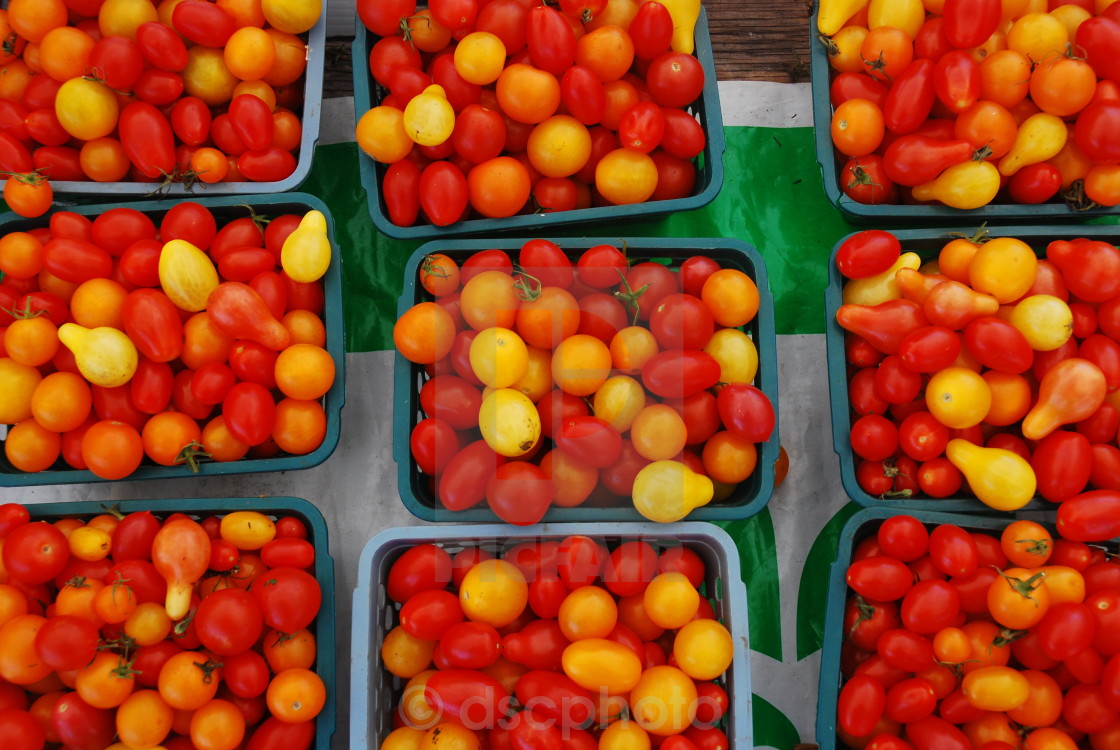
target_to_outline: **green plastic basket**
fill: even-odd
[[[322,110],[324,70],[327,42],[327,9],[324,1],[321,16],[311,29],[297,35],[307,46],[305,72],[297,82],[303,92],[303,102],[294,112],[300,117],[301,133],[299,147],[295,154],[297,164],[292,174],[280,180],[223,182],[206,184],[173,182],[161,187],[158,182],[116,181],[112,182],[99,182],[91,180],[67,181],[51,181],[56,196],[91,198],[98,195],[100,200],[134,200],[146,198],[158,189],[160,195],[182,199],[200,198],[205,195],[240,195],[249,196],[267,193],[283,193],[296,190],[305,182],[311,171],[315,149],[319,139]],[[8,0],[2,0],[0,6],[7,8]]]
[[[845,332],[836,321],[836,313],[842,303],[843,278],[836,265],[836,252],[848,237],[844,237],[834,248],[829,261],[829,283],[825,293],[826,321],[826,338],[834,449],[840,460],[842,482],[846,493],[856,503],[865,507],[889,507],[898,510],[944,511],[998,513],[974,497],[962,495],[939,499],[926,497],[917,499],[876,497],[868,494],[860,487],[855,476],[857,458],[852,452],[850,440],[851,412],[848,388],[849,376],[844,344]],[[1055,240],[1083,237],[1115,242],[1120,238],[1120,232],[1114,226],[1014,226],[989,228],[989,237],[1016,237],[1031,245],[1041,258],[1048,243]],[[971,236],[977,229],[927,229],[891,230],[901,243],[903,252],[917,252],[924,260],[934,258],[952,234]],[[1044,510],[1055,508],[1052,504],[1037,496],[1024,510]]]
[[[326,348],[333,358],[336,369],[335,379],[323,402],[327,418],[326,433],[322,444],[309,454],[297,456],[285,454],[266,459],[244,459],[234,462],[202,462],[196,475],[186,466],[160,466],[146,460],[126,480],[139,480],[297,470],[318,466],[333,453],[339,440],[341,411],[345,401],[345,357],[343,327],[341,279],[341,254],[335,239],[334,222],[327,206],[317,197],[300,193],[287,193],[279,195],[227,196],[74,206],[59,209],[93,217],[111,209],[125,207],[139,210],[153,219],[157,226],[163,215],[172,207],[187,200],[198,203],[210,209],[221,225],[236,218],[249,216],[249,209],[271,216],[286,214],[302,215],[311,210],[318,210],[326,216],[328,236],[334,249],[328,270],[324,278],[325,304],[323,317],[326,330]],[[0,451],[0,486],[24,486],[96,482],[105,481],[90,471],[72,469],[60,459],[51,469],[35,473],[24,473],[14,468]],[[0,234],[48,226],[49,215],[29,220],[7,212],[0,217]]]
[[[954,524],[970,532],[988,533],[997,537],[1013,519],[1010,515],[1001,518],[922,511],[909,512],[885,508],[870,508],[859,511],[848,520],[840,534],[837,556],[831,567],[821,655],[816,726],[816,742],[821,750],[833,750],[847,746],[837,741],[836,724],[836,708],[841,683],[841,656],[844,637],[844,613],[848,592],[845,577],[853,552],[862,541],[875,534],[884,520],[901,513],[906,513],[918,519],[930,529],[941,524]],[[1030,516],[1053,529],[1051,521],[1037,518],[1038,513]],[[1109,543],[1109,550],[1114,554],[1117,550],[1117,544]]]
[[[557,212],[527,213],[499,219],[473,218],[442,227],[424,223],[402,228],[391,221],[380,191],[386,167],[359,150],[359,167],[362,184],[367,193],[370,214],[379,231],[391,237],[416,240],[533,231],[543,231],[592,223],[613,223],[621,221],[654,219],[676,212],[700,208],[713,201],[723,185],[723,155],[725,143],[714,59],[705,11],[702,8],[695,30],[695,54],[704,68],[705,84],[700,99],[687,109],[700,120],[708,141],[697,162],[696,184],[692,195],[682,198],[619,206],[606,206]],[[370,51],[378,38],[357,17],[352,49],[355,116],[357,120],[380,102],[384,92],[373,79],[368,62]]]
[[[33,520],[54,521],[65,518],[91,518],[112,508],[124,514],[148,510],[161,517],[179,512],[198,519],[213,515],[220,516],[234,511],[253,510],[273,517],[292,516],[303,522],[308,531],[308,539],[315,547],[314,575],[322,591],[321,609],[310,629],[315,633],[317,654],[313,668],[327,687],[325,705],[316,720],[314,750],[329,750],[336,723],[337,687],[334,561],[330,554],[327,525],[320,511],[308,501],[293,497],[270,497],[265,498],[164,499],[123,501],[110,504],[93,501],[57,502],[26,505]]]
[[[746,591],[741,579],[739,558],[733,539],[719,527],[702,523],[681,523],[665,525],[646,523],[589,524],[547,524],[525,527],[512,527],[500,524],[475,526],[465,529],[448,526],[436,526],[386,529],[375,536],[363,548],[358,567],[358,581],[353,596],[351,653],[369,656],[354,660],[351,673],[350,740],[352,750],[376,749],[393,728],[393,709],[406,682],[384,672],[380,649],[387,633],[399,622],[400,606],[387,598],[385,588],[391,565],[410,548],[420,544],[435,544],[453,553],[468,546],[478,545],[496,556],[523,542],[560,541],[571,535],[584,535],[611,548],[623,542],[641,540],[661,549],[682,545],[697,553],[705,564],[705,594],[712,602],[716,619],[724,623],[735,637],[733,662],[720,681],[732,700],[723,727],[731,750],[748,750],[753,747],[750,654],[748,635]]]
[[[745,328],[758,349],[759,363],[755,384],[765,392],[778,413],[778,373],[774,324],[773,301],[763,260],[756,249],[739,241],[727,239],[586,238],[553,239],[574,261],[583,250],[601,244],[626,244],[626,254],[632,263],[659,259],[674,268],[691,255],[703,254],[719,262],[722,267],[742,270],[756,282],[760,296],[759,314]],[[427,476],[420,472],[410,454],[410,434],[423,415],[419,403],[419,390],[424,380],[424,367],[407,361],[398,351],[395,355],[394,382],[394,456],[398,469],[398,491],[405,506],[417,517],[427,521],[494,522],[500,520],[484,503],[468,510],[453,512],[439,506]],[[777,425],[769,440],[760,446],[757,468],[727,499],[691,511],[688,520],[731,520],[747,518],[761,511],[769,501],[774,487],[774,464],[780,452]],[[505,238],[485,240],[457,240],[427,243],[416,250],[406,264],[403,291],[398,303],[398,317],[417,303],[430,299],[418,283],[418,268],[427,254],[440,251],[460,263],[475,252],[485,249],[502,249],[514,257],[526,239]],[[628,500],[612,507],[550,507],[543,521],[645,521]]]
[[[821,168],[825,194],[850,222],[861,224],[904,222],[910,224],[940,224],[968,222],[1028,222],[1081,221],[1088,218],[1117,215],[1120,211],[1117,207],[1099,207],[1085,211],[1075,211],[1060,200],[1038,205],[1021,204],[1010,202],[994,203],[972,210],[955,209],[939,204],[906,205],[902,204],[864,205],[845,197],[841,187],[840,172],[845,160],[839,159],[832,143],[830,128],[833,110],[830,98],[830,87],[834,72],[829,64],[827,51],[817,32],[817,5],[809,22],[812,108],[815,127],[816,158]],[[1005,200],[1003,192],[995,200]]]

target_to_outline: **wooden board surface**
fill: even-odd
[[[742,80],[792,82],[808,80],[809,45],[810,39],[808,31],[809,0],[705,0],[718,80]],[[325,61],[324,98],[352,95],[351,37],[334,37],[329,41]]]

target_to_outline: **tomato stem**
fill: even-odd
[[[543,286],[542,282],[536,277],[530,274],[519,266],[517,273],[517,279],[513,285],[519,299],[524,302],[531,302],[536,300],[540,297]]]
[[[825,46],[827,54],[831,57],[837,57],[840,53],[840,49],[837,43],[829,36],[822,34],[818,34],[817,37],[820,42]]]
[[[992,645],[997,648],[1009,645],[1014,642],[1024,637],[1028,634],[1029,630],[1014,630],[1003,627],[998,635],[993,641]]]
[[[119,521],[125,517],[123,513],[122,513],[118,504],[114,503],[115,504],[101,504],[101,508],[108,514],[112,516]]]
[[[5,175],[22,183],[35,186],[47,182],[48,178],[42,174],[42,168],[25,173],[4,171],[0,171],[0,175]]]
[[[249,217],[252,222],[257,226],[259,230],[263,232],[265,228],[271,221],[271,219],[259,213],[257,213],[253,206],[247,203],[243,203],[239,206],[246,208],[249,212]]]
[[[621,285],[625,290],[615,290],[614,296],[631,308],[631,325],[636,325],[638,321],[639,311],[639,298],[650,288],[651,284],[647,283],[637,290],[633,290],[630,286],[625,274],[620,270],[616,269],[620,276],[621,280]]]
[[[14,32],[10,32],[5,38],[0,48],[0,52],[6,55],[14,55],[16,45],[19,39],[18,35]]]
[[[193,664],[201,669],[204,675],[202,680],[204,684],[210,684],[213,680],[213,673],[225,665],[221,662],[217,662],[212,659],[209,659],[205,662],[193,662]]]
[[[972,244],[977,245],[981,245],[987,242],[991,239],[988,235],[987,222],[983,222],[973,235],[969,236],[959,232],[949,233],[945,236],[965,239]]]
[[[26,298],[23,308],[0,308],[0,310],[17,320],[30,319],[45,315],[47,311],[45,309],[31,310],[31,298]]]
[[[1084,180],[1080,179],[1074,181],[1067,190],[1062,191],[1061,196],[1070,209],[1079,212],[1083,212],[1098,207],[1098,204],[1089,198],[1086,194],[1084,188]]]
[[[200,469],[198,458],[210,458],[211,454],[205,451],[202,445],[196,441],[192,441],[181,449],[174,460],[174,464],[185,463],[190,469],[192,473],[198,473]]]
[[[86,588],[90,587],[85,576],[75,575],[64,583],[63,588],[69,587],[72,588]]]
[[[1027,580],[1022,580],[1009,576],[997,567],[993,566],[1001,577],[1005,579],[1012,590],[1018,593],[1024,598],[1033,601],[1037,609],[1039,603],[1032,595],[1043,583],[1047,575],[1045,571],[1040,571],[1031,576]]]
[[[1028,544],[1024,552],[1031,555],[1046,556],[1050,552],[1051,546],[1051,539],[1019,539],[1015,540],[1016,544]]]
[[[197,608],[191,608],[186,616],[181,620],[175,623],[173,629],[173,633],[177,636],[183,636],[187,631],[197,612]]]

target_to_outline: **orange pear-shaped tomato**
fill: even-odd
[[[946,276],[939,274],[928,274],[907,268],[903,268],[896,273],[896,282],[903,297],[921,304],[932,289],[942,282],[948,280]]]
[[[907,334],[929,325],[919,303],[906,299],[894,299],[875,305],[844,304],[837,310],[836,317],[837,322],[843,329],[863,337],[877,350],[885,354],[894,354],[898,352],[901,341]]]
[[[1041,380],[1038,400],[1023,420],[1022,433],[1025,438],[1035,441],[1044,438],[1061,425],[1077,422],[1093,414],[1102,404],[1107,392],[1107,383],[1104,375],[1098,366],[1087,359],[1072,357],[1060,361],[1048,370]]]
[[[964,283],[947,279],[929,291],[922,303],[922,309],[930,324],[944,326],[957,331],[976,318],[994,315],[999,311],[1000,302],[993,296],[977,292]]]
[[[287,329],[276,319],[259,293],[249,285],[239,282],[223,282],[208,296],[207,309],[210,319],[218,329],[231,336],[254,341],[272,350],[279,351],[285,349],[290,342],[290,335]]]
[[[152,562],[158,573],[167,581],[168,587],[165,607],[172,620],[180,620],[188,614],[193,585],[207,570],[210,559],[210,538],[200,524],[190,519],[176,519],[164,524],[155,536],[152,545]]]

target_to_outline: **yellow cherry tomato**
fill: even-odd
[[[261,11],[270,26],[288,34],[298,34],[308,31],[317,23],[322,12],[323,0],[261,0]]]
[[[642,672],[642,663],[633,650],[616,642],[598,638],[589,638],[572,642],[562,653],[562,667],[565,674],[580,686],[598,695],[602,691],[608,694],[624,694],[633,689],[640,679]]]
[[[452,105],[448,102],[444,89],[434,83],[412,98],[405,107],[403,114],[403,125],[408,136],[416,143],[423,146],[437,146],[442,144],[449,138],[454,127],[455,115]]]
[[[553,115],[533,127],[526,145],[526,152],[532,167],[546,177],[568,177],[581,169],[587,162],[590,157],[592,148],[592,138],[586,125],[570,115]]]
[[[1066,302],[1051,295],[1040,294],[1028,296],[1015,305],[1010,314],[1008,320],[1026,338],[1032,349],[1039,351],[1051,351],[1059,348],[1072,336],[1073,326],[1072,312]]]
[[[429,667],[436,642],[418,639],[406,632],[401,626],[397,626],[386,635],[382,643],[381,656],[385,668],[392,674],[405,680],[409,680]]]
[[[385,105],[379,105],[366,112],[360,119],[356,127],[356,140],[360,148],[373,159],[382,163],[393,163],[406,157],[415,145],[404,126],[403,110]]]
[[[1030,683],[1019,671],[1005,666],[988,666],[976,670],[964,676],[961,687],[963,694],[970,705],[985,711],[1009,711],[1020,707],[1030,695]]]
[[[872,29],[884,26],[898,28],[906,32],[907,36],[914,40],[926,19],[926,9],[921,0],[871,0],[868,9],[868,28]]]
[[[535,405],[524,393],[510,388],[498,388],[484,397],[479,413],[479,428],[486,443],[498,454],[509,457],[517,457],[530,451],[539,439],[541,430],[540,417]]]
[[[183,239],[175,239],[165,243],[160,254],[158,265],[158,273],[162,290],[178,308],[191,312],[197,312],[205,309],[209,296],[219,284],[218,273],[212,261],[203,251]]]
[[[593,414],[605,421],[620,433],[624,433],[631,428],[635,419],[646,405],[646,392],[642,384],[628,375],[619,375],[607,379],[595,393],[593,399]]]
[[[604,198],[614,204],[622,205],[640,203],[650,198],[657,186],[658,176],[657,166],[649,155],[625,148],[619,148],[609,152],[597,163],[595,171],[595,187]]]
[[[673,644],[673,653],[680,668],[687,675],[698,680],[712,680],[720,676],[732,663],[734,651],[734,640],[725,626],[713,619],[698,619],[688,623],[678,631]]]
[[[963,367],[951,366],[935,373],[930,379],[926,387],[925,398],[928,409],[938,421],[953,429],[964,429],[980,423],[984,419],[991,407],[991,389],[981,375],[974,371]]]
[[[721,371],[720,382],[727,383],[753,383],[758,370],[758,353],[753,339],[743,331],[736,328],[723,328],[716,331],[703,349],[719,363]]]
[[[494,34],[486,31],[474,31],[462,38],[454,48],[453,61],[456,72],[469,83],[482,86],[492,83],[497,80],[504,68],[506,57],[506,49],[501,39]]]
[[[73,137],[87,141],[106,136],[113,132],[116,127],[119,111],[119,106],[116,96],[104,83],[82,77],[69,79],[60,86],[55,98],[55,113],[63,129]]]
[[[464,614],[472,621],[488,623],[499,629],[517,619],[523,612],[528,601],[528,586],[521,571],[510,563],[497,559],[484,561],[469,569],[459,588],[459,600]]]
[[[232,544],[238,549],[244,551],[258,550],[274,539],[276,534],[276,527],[272,519],[262,513],[255,511],[234,511],[222,517],[219,532],[222,539]]]
[[[525,374],[509,387],[526,395],[533,403],[537,403],[553,389],[553,381],[551,371],[551,352],[532,346],[527,346],[527,361]]]
[[[1037,275],[1038,259],[1031,247],[1021,240],[1011,237],[998,237],[982,245],[977,251],[969,265],[969,282],[974,290],[993,296],[1002,304],[1011,303],[1023,296],[1033,284]]]
[[[648,584],[643,594],[643,605],[646,614],[651,621],[660,627],[668,629],[681,628],[693,618],[698,610],[700,601],[699,593],[686,576],[682,573],[673,571],[659,574]]]
[[[472,371],[483,384],[491,388],[507,388],[515,383],[525,375],[528,364],[528,353],[527,346],[518,334],[506,328],[498,327],[490,327],[479,332],[470,345],[469,356]]]
[[[632,716],[639,726],[651,734],[659,736],[668,736],[678,734],[690,726],[696,715],[698,694],[692,678],[682,670],[671,666],[655,666],[644,671],[638,683],[630,693]]]
[[[96,561],[106,558],[111,550],[111,532],[86,525],[73,530],[68,538],[68,544],[72,555],[80,560],[89,561]]]

